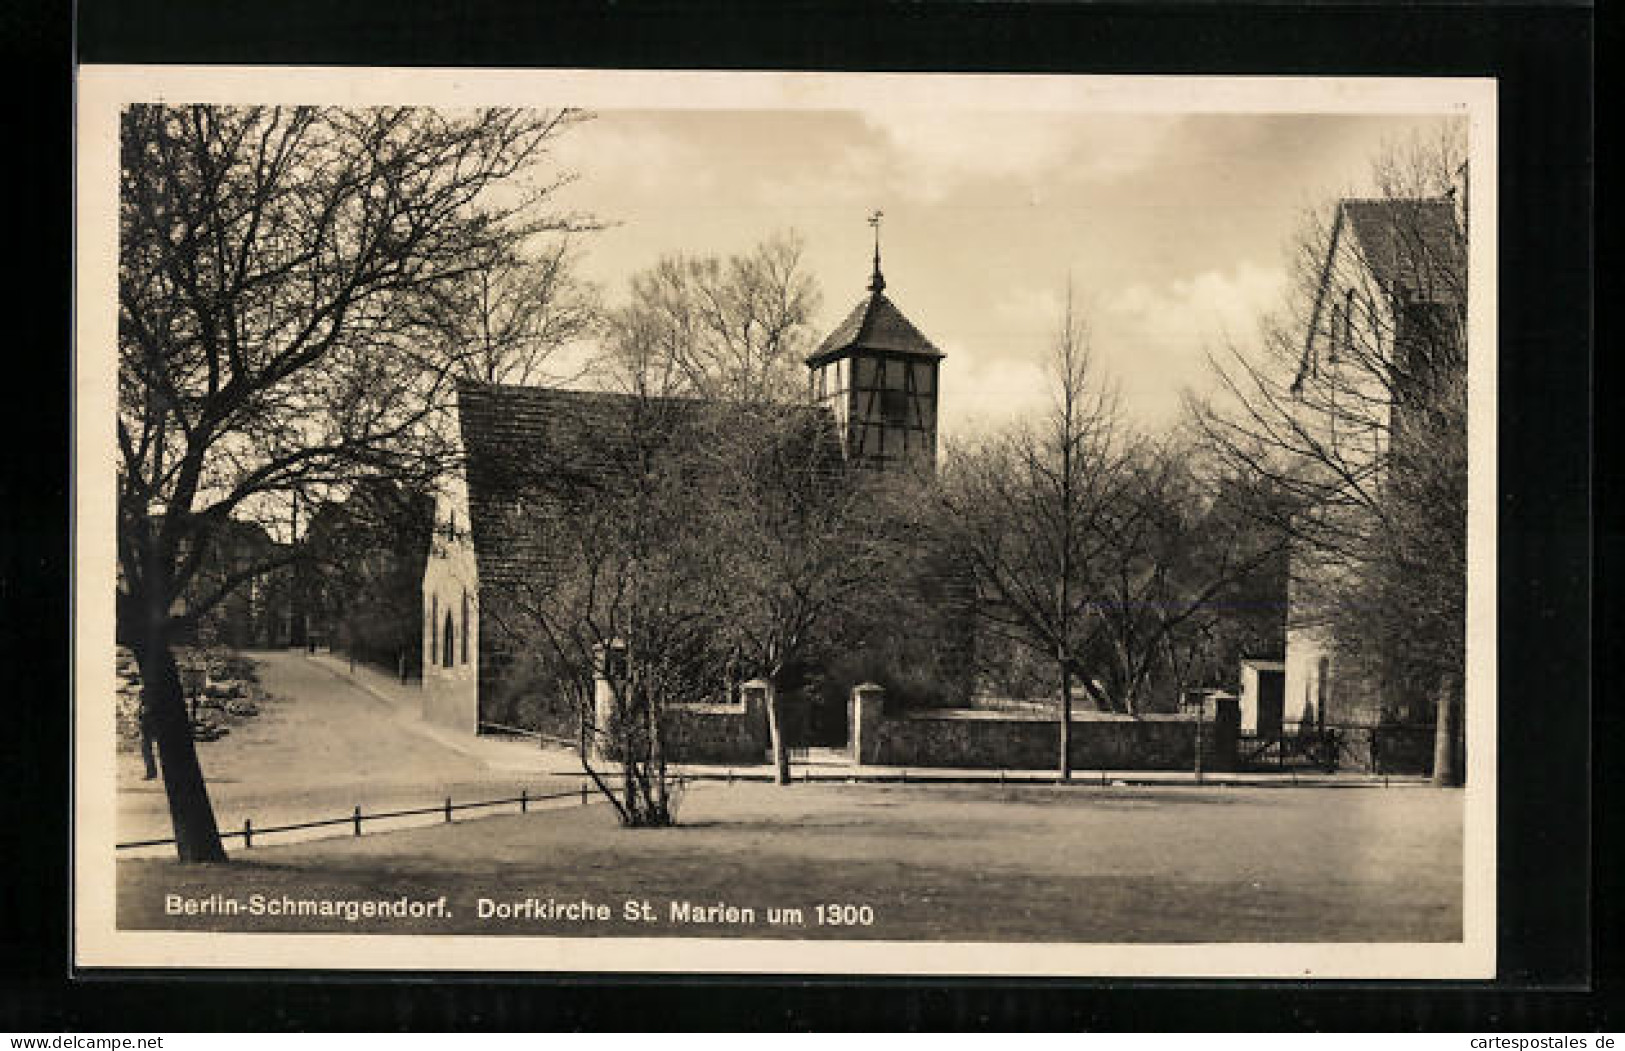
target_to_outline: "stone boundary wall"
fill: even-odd
[[[863,765],[1022,770],[1047,770],[1056,766],[1059,741],[1059,720],[1030,714],[957,709],[892,714],[863,710],[880,697],[854,697],[854,758]],[[1070,752],[1074,770],[1192,770],[1196,759],[1196,720],[1181,716],[1092,716],[1072,721]],[[1215,760],[1215,726],[1211,722],[1202,724],[1204,757]]]
[[[769,760],[770,741],[767,715],[761,695],[747,691],[741,704],[671,706],[664,711],[663,725],[667,753],[676,762],[756,764]]]
[[[665,754],[669,761],[683,763],[758,765],[770,760],[770,735],[764,695],[746,690],[740,703],[673,705],[664,709],[661,718],[662,740]],[[601,725],[609,726],[613,719],[613,700],[607,683],[600,677],[598,684],[597,715]],[[598,758],[612,761],[618,758],[613,736],[609,739],[599,738],[595,753]]]

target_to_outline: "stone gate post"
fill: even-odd
[[[771,685],[765,679],[758,678],[742,683],[739,688],[741,699],[752,734],[759,744],[762,753],[770,763],[773,757],[769,714],[767,710]]]
[[[854,687],[851,693],[849,717],[851,756],[855,766],[875,762],[878,756],[879,743],[879,726],[883,716],[885,693],[884,688],[874,683],[864,683]]]

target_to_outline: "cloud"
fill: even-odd
[[[1286,274],[1282,269],[1245,263],[1227,271],[1209,270],[1190,278],[1177,279],[1160,285],[1134,284],[1123,289],[1107,300],[1106,309],[1122,317],[1134,319],[1145,331],[1161,338],[1157,341],[1167,343],[1205,340],[1211,342],[1250,337],[1262,315],[1278,305],[1286,288]]]
[[[891,169],[903,174],[909,187],[928,200],[940,200],[966,183],[993,180],[1013,180],[1031,194],[1042,194],[1045,186],[1056,180],[1096,181],[1120,178],[1149,164],[1178,122],[1178,117],[937,110],[878,110],[864,113],[864,121],[880,136],[895,158]]]
[[[991,315],[1001,326],[1024,335],[1038,333],[1049,334],[1055,331],[1064,313],[1065,303],[1063,291],[1052,287],[1017,286],[1008,289],[993,305]]]
[[[950,345],[942,348],[949,355],[941,373],[941,389],[939,397],[940,429],[946,438],[967,438],[992,433],[1045,410],[1049,404],[1048,384],[1041,362],[1035,358],[1006,356],[994,358],[977,358]]]
[[[702,199],[718,187],[713,165],[696,142],[654,120],[625,117],[614,119],[600,117],[571,132],[560,140],[554,151],[559,164],[591,180],[596,195],[607,197]]]
[[[1096,318],[1096,342],[1105,365],[1120,381],[1125,408],[1147,421],[1167,421],[1178,413],[1182,388],[1200,391],[1210,388],[1212,379],[1207,356],[1230,343],[1247,343],[1255,337],[1261,319],[1280,304],[1288,283],[1284,270],[1245,263],[1227,270],[1214,270],[1160,284],[1133,284],[1106,298]]]

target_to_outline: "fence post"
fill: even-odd
[[[582,805],[586,805],[588,802],[588,786],[586,782],[582,782],[580,792]]]
[[[362,812],[361,807],[358,803],[354,808],[353,813],[353,820],[354,836],[358,837],[362,835]]]
[[[528,789],[522,788],[520,797],[521,813],[526,813],[528,810]]]
[[[251,819],[245,818],[243,828],[244,849],[252,847],[252,830]]]
[[[450,823],[452,820],[452,801],[449,795],[445,798],[444,809],[445,822]]]

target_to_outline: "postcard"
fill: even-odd
[[[1495,974],[1495,84],[1490,80],[88,66],[79,70],[76,193],[73,932],[77,968],[1461,979]]]

